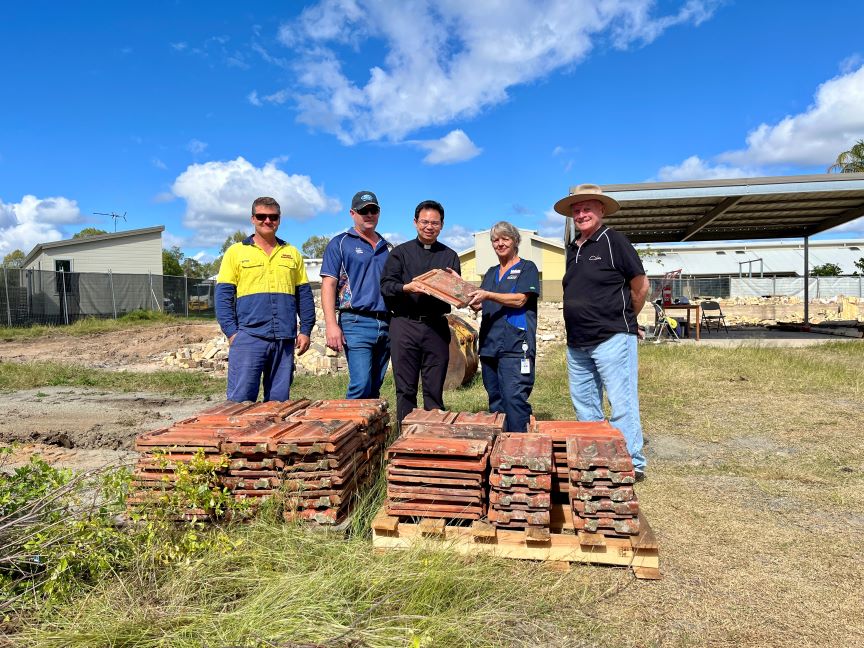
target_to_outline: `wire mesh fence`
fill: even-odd
[[[56,325],[70,324],[82,318],[117,318],[137,310],[156,311],[183,316],[215,317],[214,291],[215,281],[203,279],[145,274],[87,273],[46,271],[3,268],[3,282],[0,286],[0,325],[23,327],[35,324]]]
[[[705,297],[717,298],[794,296],[803,298],[805,281],[804,277],[778,277],[774,276],[754,277],[720,276],[716,277],[680,278],[671,280],[673,298],[686,297],[690,299]],[[864,297],[864,276],[843,276],[841,277],[811,277],[807,278],[810,299],[820,299],[841,296]],[[652,300],[660,297],[662,286],[665,280],[659,277],[651,277],[650,281],[649,298]]]

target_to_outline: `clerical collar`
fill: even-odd
[[[428,250],[431,249],[432,245],[430,244],[423,244],[424,249]]]

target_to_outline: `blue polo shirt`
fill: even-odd
[[[480,335],[480,343],[479,356],[484,357],[524,356],[535,357],[536,348],[537,304],[540,286],[538,269],[532,261],[522,259],[512,267],[499,279],[499,265],[492,266],[484,276],[480,287],[484,290],[501,293],[523,293],[527,295],[527,302],[520,308],[511,308],[490,300],[483,301]],[[523,342],[528,344],[527,352],[522,349]]]
[[[337,278],[337,293],[336,308],[340,310],[353,310],[386,313],[387,309],[380,291],[381,276],[384,265],[393,246],[381,236],[374,247],[352,228],[330,240],[324,253],[320,275]]]

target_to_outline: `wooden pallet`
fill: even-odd
[[[614,565],[631,568],[638,579],[661,579],[659,568],[659,548],[654,535],[644,515],[640,513],[641,534],[631,537],[609,537],[599,534],[577,531],[573,528],[572,513],[568,505],[552,504],[549,539],[536,539],[532,530],[499,529],[486,522],[477,521],[469,525],[447,523],[445,519],[424,518],[416,522],[406,522],[387,514],[384,506],[372,521],[373,545],[376,549],[404,549],[423,542],[435,541],[448,543],[448,548],[463,554],[489,553],[505,558],[548,561],[567,564],[574,562]]]

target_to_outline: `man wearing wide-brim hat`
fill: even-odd
[[[579,421],[603,421],[602,395],[604,388],[612,409],[611,424],[624,434],[638,480],[644,479],[646,464],[643,452],[643,436],[639,411],[637,342],[639,334],[636,317],[645,304],[649,283],[639,256],[627,237],[603,224],[604,217],[619,210],[620,206],[614,198],[604,194],[598,185],[584,184],[554,204],[555,211],[572,220],[578,236],[568,245],[566,268],[563,283],[568,369],[571,398]]]

